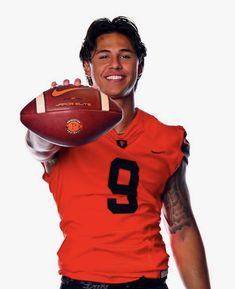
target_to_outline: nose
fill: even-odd
[[[121,69],[122,67],[121,61],[119,56],[113,56],[111,59],[111,60],[110,64],[111,68],[116,69]]]

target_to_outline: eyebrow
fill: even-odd
[[[98,49],[94,51],[94,54],[105,53],[110,53],[111,51],[107,49],[99,49],[101,50]],[[118,51],[120,52],[124,52],[135,53],[135,51],[127,48],[123,48]]]

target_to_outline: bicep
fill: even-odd
[[[185,178],[186,168],[187,164],[186,159],[183,159],[181,165],[177,170],[170,178],[167,183],[165,189],[163,193],[163,212],[169,228],[170,233],[173,234],[177,232],[182,230],[183,228],[192,226],[195,223],[191,207],[189,193]]]

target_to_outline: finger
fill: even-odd
[[[52,88],[57,86],[56,80],[55,82],[54,80],[51,84],[51,86]]]
[[[74,85],[76,86],[80,86],[81,84],[81,80],[78,78],[77,77],[74,81]]]
[[[70,83],[71,82],[67,79],[66,78],[63,82],[64,87],[65,86],[68,86]]]

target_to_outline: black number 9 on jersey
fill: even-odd
[[[123,204],[117,203],[117,199],[113,198],[109,198],[107,202],[109,210],[114,214],[123,213],[133,213],[137,210],[138,206],[137,199],[137,190],[139,179],[139,168],[137,162],[123,159],[117,158],[112,161],[110,169],[109,177],[108,186],[114,195],[115,194],[126,195],[128,200],[128,204]],[[130,172],[130,179],[128,184],[119,184],[118,181],[119,171],[121,168]]]

